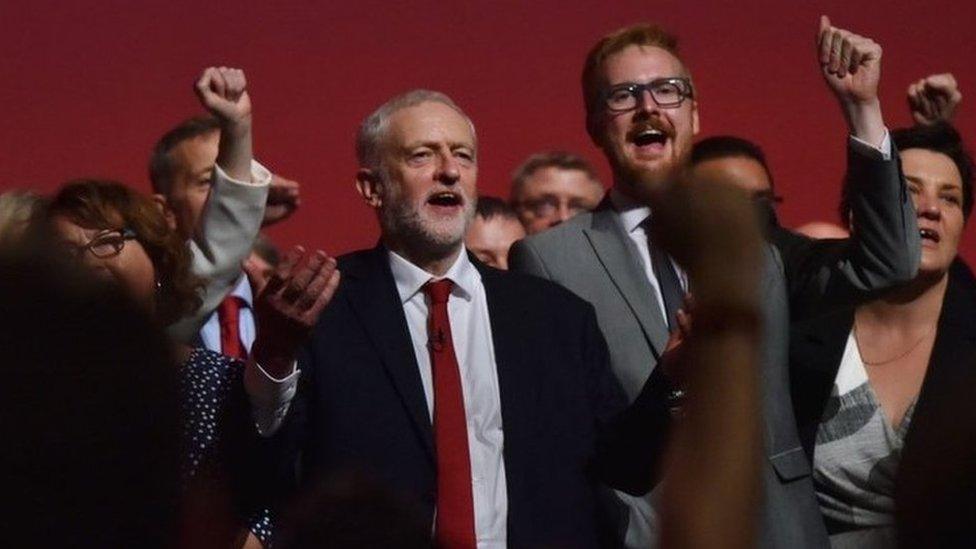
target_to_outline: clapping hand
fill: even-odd
[[[252,354],[256,362],[274,376],[282,377],[289,373],[299,348],[311,332],[320,315],[332,298],[339,284],[340,276],[335,260],[321,251],[307,252],[299,245],[287,253],[255,301],[255,314],[257,322],[257,335]]]

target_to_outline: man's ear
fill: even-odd
[[[159,210],[165,217],[167,224],[170,229],[175,231],[177,228],[177,221],[175,215],[168,205],[167,199],[164,195],[156,193],[150,196]]]
[[[356,180],[356,186],[358,191],[365,201],[370,207],[377,208],[382,207],[382,188],[383,182],[377,171],[369,168],[361,168],[357,171]]]

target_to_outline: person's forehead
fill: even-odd
[[[903,170],[907,178],[943,184],[950,184],[962,188],[962,178],[958,168],[951,158],[943,153],[925,149],[912,148],[900,152]]]
[[[686,76],[686,70],[678,58],[663,48],[651,46],[630,45],[620,51],[610,55],[603,61],[601,73],[606,84],[614,85],[626,82],[646,82],[657,78]]]
[[[474,139],[471,126],[466,118],[453,108],[443,103],[431,101],[400,109],[390,115],[388,120],[387,133],[389,143],[399,146],[406,146],[417,143],[432,142],[464,143],[474,147]]]
[[[69,217],[64,215],[55,215],[52,221],[55,231],[63,237],[67,237],[71,239],[85,242],[104,229],[99,227],[88,227]]]
[[[219,131],[215,130],[211,132],[181,141],[170,151],[170,158],[177,171],[193,173],[211,167],[215,162],[218,154],[219,140]]]
[[[521,224],[518,220],[504,216],[498,215],[485,219],[479,215],[474,218],[472,236],[476,237],[475,239],[483,243],[493,242],[496,243],[509,243],[511,240],[520,238],[524,233]]]
[[[548,166],[535,171],[526,179],[523,188],[523,194],[539,194],[545,192],[573,193],[575,191],[582,195],[595,183],[589,175],[584,171],[576,169],[568,169],[555,166]]]

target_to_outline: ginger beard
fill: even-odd
[[[651,195],[670,182],[675,181],[686,166],[691,153],[693,140],[699,129],[697,100],[688,97],[678,107],[659,107],[645,91],[639,105],[633,110],[614,113],[604,109],[593,114],[595,125],[590,134],[607,157],[614,175],[614,185],[630,197],[643,203],[649,203]],[[601,79],[605,89],[627,83],[648,83],[660,78],[688,77],[688,73],[678,58],[666,50],[657,47],[632,45],[608,57],[603,63]]]

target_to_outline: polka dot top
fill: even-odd
[[[213,463],[218,459],[217,454],[221,434],[218,427],[221,416],[235,388],[243,383],[244,362],[201,348],[193,348],[189,357],[182,365],[180,380],[181,403],[183,415],[183,433],[184,451],[182,466],[182,474],[185,482],[204,471],[209,463]],[[249,529],[266,547],[270,547],[272,523],[268,509],[263,509],[249,520]]]

